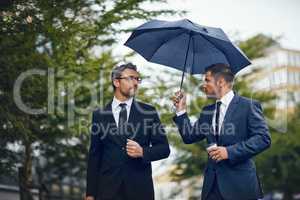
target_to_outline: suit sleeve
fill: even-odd
[[[87,181],[86,196],[91,196],[96,197],[97,193],[98,181],[98,175],[102,153],[102,143],[99,135],[100,131],[100,127],[98,123],[97,122],[98,114],[96,114],[96,110],[95,112],[93,112],[92,120],[91,133],[91,139],[88,157],[87,176]]]
[[[178,129],[184,143],[187,144],[191,144],[200,141],[206,137],[207,134],[208,136],[209,130],[209,124],[204,122],[202,112],[199,118],[195,123],[193,126],[192,126],[187,114],[188,113],[185,113],[179,116],[175,116],[173,119]]]
[[[261,105],[257,102],[253,101],[249,109],[248,114],[248,123],[247,121],[248,127],[247,126],[248,134],[248,140],[244,141],[238,143],[227,147],[228,157],[229,161],[233,164],[244,161],[254,156],[268,148],[271,144],[271,139],[268,127],[265,120],[263,116]]]
[[[143,160],[145,163],[149,163],[149,162],[158,160],[166,158],[169,156],[170,152],[169,144],[167,138],[165,134],[165,130],[163,126],[155,109],[154,108],[153,121],[152,127],[151,129],[150,138],[151,146],[143,148]]]

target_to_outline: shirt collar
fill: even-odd
[[[234,92],[231,90],[228,92],[219,100],[217,100],[222,102],[222,104],[224,104],[226,106],[228,106],[233,98],[234,96]]]
[[[114,110],[118,108],[116,107],[118,107],[120,103],[126,103],[127,105],[127,107],[131,107],[133,101],[133,97],[130,98],[125,101],[123,101],[123,102],[119,100],[114,96],[112,103],[112,109]]]

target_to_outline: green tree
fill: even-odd
[[[21,191],[21,199],[32,199],[29,190],[33,186],[32,169],[35,162],[39,162],[39,157],[46,157],[46,165],[41,172],[65,175],[77,173],[79,178],[84,177],[84,170],[72,170],[75,163],[82,163],[75,166],[83,167],[87,150],[88,136],[78,134],[80,130],[83,134],[89,132],[81,128],[88,125],[88,112],[98,103],[91,99],[90,90],[99,91],[100,87],[105,89],[101,97],[105,103],[110,96],[112,91],[106,89],[110,83],[109,78],[109,70],[123,58],[115,58],[111,52],[112,45],[116,43],[118,34],[129,31],[131,27],[123,27],[123,23],[136,19],[144,20],[165,14],[176,14],[173,10],[162,9],[150,10],[144,8],[147,3],[165,3],[165,0],[133,0],[127,1],[121,0],[111,1],[105,0],[101,1],[97,0],[86,1],[82,0],[51,1],[17,0],[0,8],[0,50],[1,54],[0,61],[0,109],[1,159],[0,163],[1,175],[5,175],[7,172],[14,173],[19,169],[19,183]],[[19,79],[26,72],[37,73],[26,77],[20,88],[20,95],[25,106],[37,109],[41,109],[39,115],[22,111],[14,93],[16,85]],[[103,80],[101,86],[99,82],[100,75]],[[101,47],[101,51],[94,50]],[[90,80],[84,84],[84,80]]]
[[[257,58],[262,57],[265,55],[267,47],[268,48],[274,46],[280,46],[280,43],[278,42],[280,38],[281,37],[274,37],[268,36],[264,34],[261,33],[249,38],[244,41],[238,41],[236,42],[242,51],[247,55],[249,59],[253,59]]]
[[[300,106],[298,105],[293,113],[288,115],[287,124],[287,131],[283,133],[275,129],[271,129],[272,137],[272,145],[270,149],[256,159],[257,163],[257,167],[262,180],[263,185],[266,192],[279,192],[283,193],[285,199],[293,199],[293,195],[299,193],[299,189],[298,185],[300,182],[300,163],[299,159],[300,155],[300,136],[299,132],[300,124]]]

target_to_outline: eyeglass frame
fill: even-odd
[[[126,77],[118,77],[114,79],[120,79],[118,80],[123,79],[124,79],[128,81],[131,81],[135,80],[139,83],[143,82],[141,81],[143,80],[139,77],[130,76]]]

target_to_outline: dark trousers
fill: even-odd
[[[104,197],[97,199],[100,200],[128,200],[130,199],[128,195],[127,196],[126,191],[124,183],[123,182],[119,188],[119,190],[115,193],[113,197],[109,198],[104,198]]]
[[[99,200],[137,200],[146,199],[150,197],[145,198],[147,197],[142,198],[144,197],[137,197],[137,195],[135,191],[128,191],[130,190],[126,189],[126,186],[123,182],[116,193],[115,193],[113,197],[109,198],[105,198],[101,197],[96,199]],[[150,199],[152,199],[151,197]]]
[[[216,177],[215,177],[213,185],[206,199],[207,200],[224,200],[224,199],[221,194],[219,190],[217,181]],[[255,200],[257,199],[252,199]]]
[[[213,185],[206,199],[207,200],[224,200],[219,190],[217,181],[216,177],[215,177]]]

